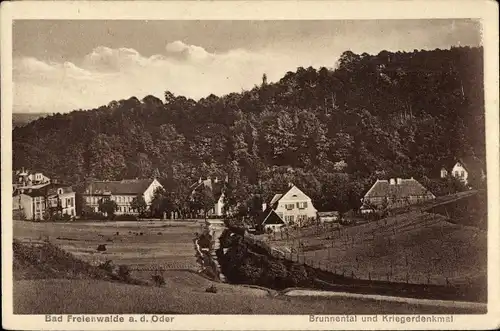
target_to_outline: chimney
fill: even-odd
[[[198,183],[201,184],[202,180],[202,178],[200,176]]]
[[[214,183],[218,183],[218,177],[215,177],[214,182]]]
[[[293,185],[293,183],[289,182],[288,185],[288,186],[290,189]]]
[[[397,185],[401,185],[402,181],[402,179],[401,178],[397,178]]]
[[[267,204],[266,203],[262,203],[262,211],[265,211],[267,208]]]
[[[392,177],[389,181],[390,185],[395,185],[395,179],[393,178]]]

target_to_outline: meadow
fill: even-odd
[[[336,273],[355,278],[387,281],[445,285],[450,284],[486,283],[487,249],[486,231],[473,227],[449,223],[444,216],[417,211],[405,213],[377,221],[351,226],[342,226],[335,224],[319,228],[313,226],[293,233],[288,240],[278,235],[269,241],[270,245],[286,253],[286,257],[296,259],[299,250],[298,258],[313,266],[320,266]],[[303,247],[299,249],[299,239]]]
[[[98,265],[110,259],[114,265],[127,265],[131,271],[132,276],[142,278],[150,278],[151,271],[157,269],[181,269],[198,270],[196,261],[193,241],[195,232],[200,232],[204,222],[188,221],[181,222],[161,221],[115,222],[85,222],[63,223],[14,221],[14,237],[22,242],[33,242],[47,240],[79,258],[94,265]],[[97,251],[98,245],[105,245],[106,250],[102,252]]]

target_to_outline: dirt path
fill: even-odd
[[[453,308],[487,310],[487,304],[483,303],[456,301],[420,299],[389,296],[378,295],[362,294],[343,292],[335,292],[311,290],[294,289],[282,294],[287,296],[300,297],[334,297],[351,298],[371,300],[390,302],[398,302],[410,304],[419,305]]]

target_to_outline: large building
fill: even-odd
[[[19,217],[30,220],[43,220],[49,211],[52,215],[66,215],[72,217],[76,216],[76,204],[75,193],[71,186],[67,186],[55,184],[42,185],[18,188],[14,191],[13,198],[13,214]]]
[[[366,213],[372,212],[376,209],[385,206],[388,208],[394,208],[417,203],[432,199],[435,199],[435,196],[414,178],[406,179],[396,178],[398,179],[382,180],[377,180],[361,200],[362,203],[361,212]]]
[[[280,219],[282,219],[285,225],[295,224],[300,226],[310,220],[315,220],[317,216],[317,211],[312,202],[311,198],[294,185],[290,183],[287,191],[281,194],[275,194],[269,204],[263,204],[263,212],[268,214],[268,208],[272,209]]]
[[[108,199],[114,201],[117,205],[116,214],[136,214],[139,212],[133,209],[131,205],[132,201],[138,196],[142,196],[147,206],[150,206],[155,190],[163,186],[155,179],[125,179],[127,180],[115,181],[94,181],[88,184],[83,194],[85,203],[95,212],[99,212],[99,201]]]

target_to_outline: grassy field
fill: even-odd
[[[471,308],[442,307],[355,298],[289,297],[270,290],[213,282],[192,271],[184,270],[168,270],[162,272],[166,285],[158,287],[145,284],[135,285],[121,281],[91,277],[84,272],[76,274],[65,272],[76,268],[69,255],[66,263],[50,260],[43,262],[43,268],[34,268],[22,263],[17,265],[16,270],[24,270],[25,277],[17,277],[14,283],[14,314],[113,313],[230,314],[289,314],[406,313],[485,313]],[[95,263],[111,259],[115,265],[125,264],[132,268],[165,266],[167,270],[175,267],[191,266],[196,269],[192,239],[194,232],[200,231],[200,224],[194,223],[137,222],[109,223],[46,223],[14,222],[14,238],[26,242],[38,242],[48,238],[50,242],[72,253],[80,259]],[[132,277],[150,281],[151,272],[131,272]],[[96,252],[96,246],[105,243],[109,249],[103,253]],[[217,293],[207,293],[206,288],[216,285]],[[46,276],[36,277],[35,269]],[[51,277],[49,271],[57,275]]]
[[[211,283],[186,271],[165,272],[167,284],[162,288],[132,285],[90,280],[68,280],[62,279],[17,281],[14,285],[14,314],[58,314],[95,313],[104,314],[108,313],[163,314],[354,314],[385,314],[406,314],[485,313],[481,310],[426,306],[411,304],[337,297],[333,298],[270,296],[264,291],[246,288],[242,286],[217,284],[218,293],[207,293],[203,290]]]
[[[54,244],[73,254],[77,257],[94,265],[110,260],[116,265],[123,264],[129,266],[132,270],[137,268],[148,269],[162,268],[167,269],[198,269],[194,253],[193,240],[195,232],[200,232],[201,224],[194,222],[168,222],[152,221],[130,222],[93,222],[61,223],[41,223],[14,221],[14,238],[23,242],[38,241],[47,239]],[[132,272],[132,276],[150,277],[151,272]],[[96,250],[99,244],[106,244],[106,251],[100,253]]]
[[[338,273],[365,279],[405,282],[418,283],[446,284],[446,277],[450,283],[485,282],[487,258],[486,232],[476,228],[458,225],[447,222],[444,216],[416,211],[373,222],[349,227],[333,226],[319,231],[315,228],[305,229],[296,235],[304,245],[304,257],[309,264],[320,265]],[[285,252],[298,248],[298,240],[282,240],[277,235],[277,240],[271,241],[271,245]]]

